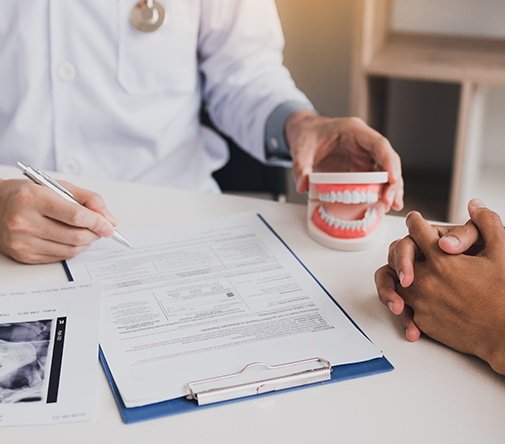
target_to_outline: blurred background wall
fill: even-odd
[[[286,39],[285,61],[299,87],[308,95],[320,113],[331,116],[342,116],[350,114],[350,88],[354,0],[276,0],[283,25]],[[456,109],[458,97],[457,87],[450,85],[440,85],[417,82],[394,81],[390,88],[390,102],[387,131],[396,148],[402,156],[405,166],[423,166],[437,170],[449,170],[451,166]],[[505,38],[505,0],[396,0],[392,25],[396,30],[441,34],[479,36]],[[505,165],[505,88],[491,87],[487,89],[482,140],[482,161]],[[303,202],[304,198],[296,195],[291,184],[289,200]]]
[[[276,0],[280,15],[286,40],[285,57],[285,63],[290,70],[299,88],[306,93],[321,114],[329,116],[344,116],[350,113],[350,90],[353,8],[353,0]],[[297,195],[290,174],[288,200],[294,202],[306,202],[306,197]]]

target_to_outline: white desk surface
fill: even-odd
[[[256,444],[283,443],[505,443],[505,377],[498,376],[485,364],[477,359],[460,354],[425,338],[413,345],[404,340],[402,331],[388,311],[377,299],[373,278],[374,271],[385,262],[387,247],[392,240],[404,234],[403,218],[386,217],[384,236],[376,248],[361,252],[337,252],[318,245],[307,236],[305,221],[305,206],[279,203],[241,197],[203,194],[76,178],[72,182],[98,192],[104,196],[112,212],[120,220],[120,229],[124,233],[146,225],[169,228],[196,220],[204,222],[206,217],[249,211],[260,212],[314,273],[350,315],[382,350],[395,367],[394,372],[275,395],[130,425],[123,424],[104,376],[99,370],[97,422],[50,426],[0,428],[0,443],[99,443],[103,442],[126,443],[252,443]],[[2,288],[18,285],[24,286],[67,281],[61,265],[29,266],[18,264],[0,255],[0,284]],[[17,170],[0,166],[0,178],[19,177]]]

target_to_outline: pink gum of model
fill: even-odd
[[[358,250],[370,247],[381,224],[383,215],[378,204],[381,198],[383,186],[388,180],[387,172],[354,172],[352,173],[312,173],[309,178],[308,226],[309,234],[318,242],[330,248],[341,250]]]

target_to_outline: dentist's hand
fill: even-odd
[[[387,139],[358,118],[328,118],[319,116],[309,111],[297,111],[286,121],[286,135],[291,151],[293,162],[293,170],[298,192],[306,192],[308,188],[308,177],[311,172],[352,172],[384,170],[388,172],[388,184],[385,188],[382,199],[386,212],[392,208],[397,211],[403,208],[403,182],[400,158],[391,146]]]
[[[98,238],[112,236],[116,222],[106,208],[102,198],[93,192],[62,182],[83,206],[66,201],[49,189],[27,180],[0,180],[0,252],[20,262],[31,264],[50,263],[73,257],[85,249]]]

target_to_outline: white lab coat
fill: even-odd
[[[166,21],[160,29],[152,33],[140,33],[129,24],[129,13],[137,0],[0,0],[0,163],[13,164],[18,160],[42,169],[55,170],[92,177],[122,180],[200,190],[216,190],[209,173],[223,166],[227,159],[227,150],[222,141],[200,126],[199,110],[204,97],[215,124],[256,158],[264,160],[264,131],[267,118],[280,103],[292,100],[309,103],[305,96],[297,90],[288,72],[282,65],[283,38],[274,0],[160,0],[166,9]]]

